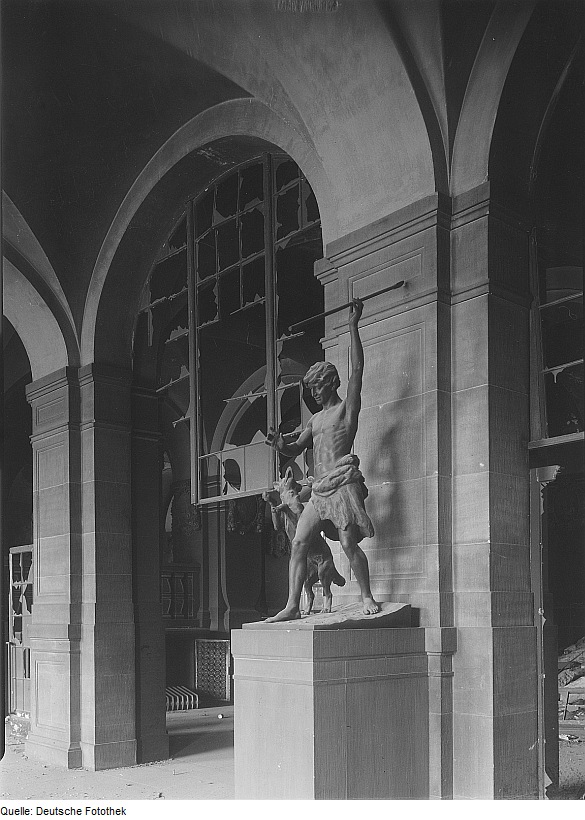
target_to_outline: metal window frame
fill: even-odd
[[[268,486],[261,488],[205,498],[201,496],[203,457],[213,454],[202,452],[202,421],[199,397],[200,373],[200,360],[198,346],[199,328],[196,293],[197,289],[195,211],[198,200],[207,194],[212,185],[215,189],[228,176],[257,163],[262,162],[264,170],[263,178],[264,214],[264,246],[266,357],[267,428],[275,428],[278,415],[276,378],[277,370],[277,306],[275,264],[275,255],[278,247],[290,240],[290,236],[279,241],[275,239],[276,206],[275,163],[282,159],[291,159],[285,154],[271,154],[266,152],[230,170],[215,180],[200,194],[188,202],[188,266],[190,342],[191,401],[190,408],[196,415],[196,421],[191,417],[190,431],[191,437],[191,502],[200,506],[258,494],[271,488],[278,475],[278,452],[272,452],[269,467]],[[300,233],[315,225],[320,224],[320,220],[305,224],[302,214],[302,198],[299,205],[301,212],[298,229],[294,234]],[[300,175],[296,183],[302,197],[302,182],[305,178],[300,168]],[[251,207],[236,211],[236,218],[253,208]],[[219,270],[214,277],[219,281],[220,275]]]
[[[548,418],[544,377],[551,372],[556,380],[556,374],[564,369],[584,363],[584,358],[547,368],[544,363],[541,314],[549,308],[570,302],[583,297],[583,290],[549,302],[541,302],[539,296],[539,267],[537,230],[534,226],[530,233],[529,269],[533,300],[531,307],[531,367],[530,390],[531,416],[531,439],[528,444],[528,449],[533,450],[556,444],[585,439],[585,431],[557,436],[548,436]]]

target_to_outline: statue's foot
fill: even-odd
[[[362,599],[363,609],[363,614],[368,615],[375,614],[379,612],[381,608],[379,603],[376,602],[372,597]]]
[[[287,607],[281,611],[274,616],[265,619],[264,623],[274,623],[286,621],[296,620],[301,618],[301,614],[298,607]]]

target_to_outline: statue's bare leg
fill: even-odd
[[[271,623],[299,619],[301,615],[300,610],[300,599],[303,586],[307,573],[307,555],[310,544],[316,533],[320,530],[321,521],[312,505],[307,503],[298,521],[295,536],[292,543],[289,567],[289,591],[287,603],[284,609],[272,617],[267,618],[265,622]]]
[[[359,584],[364,615],[374,614],[380,611],[380,605],[374,599],[370,587],[369,569],[367,557],[359,545],[352,525],[346,530],[339,530],[339,536],[342,547],[350,562],[351,568]]]

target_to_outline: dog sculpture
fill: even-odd
[[[311,543],[307,556],[307,575],[303,586],[306,604],[301,614],[310,615],[314,601],[313,585],[319,580],[323,590],[323,613],[331,613],[332,603],[331,583],[341,587],[345,585],[345,579],[336,569],[330,547],[321,535],[317,535]],[[288,467],[283,478],[274,484],[274,491],[263,493],[263,499],[270,503],[273,522],[275,529],[284,529],[291,543],[294,537],[298,520],[304,508],[300,495],[301,487],[294,479],[292,469]]]

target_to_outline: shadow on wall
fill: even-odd
[[[419,357],[415,351],[405,351],[403,358],[393,361],[393,377],[397,380],[389,392],[390,400],[379,406],[371,434],[374,440],[364,461],[364,472],[371,496],[366,502],[376,530],[375,542],[372,546],[371,573],[373,582],[384,582],[390,595],[407,591],[401,581],[410,579],[422,571],[413,549],[424,543],[424,521],[423,428],[423,408],[424,394],[416,393],[414,374],[420,371]]]

